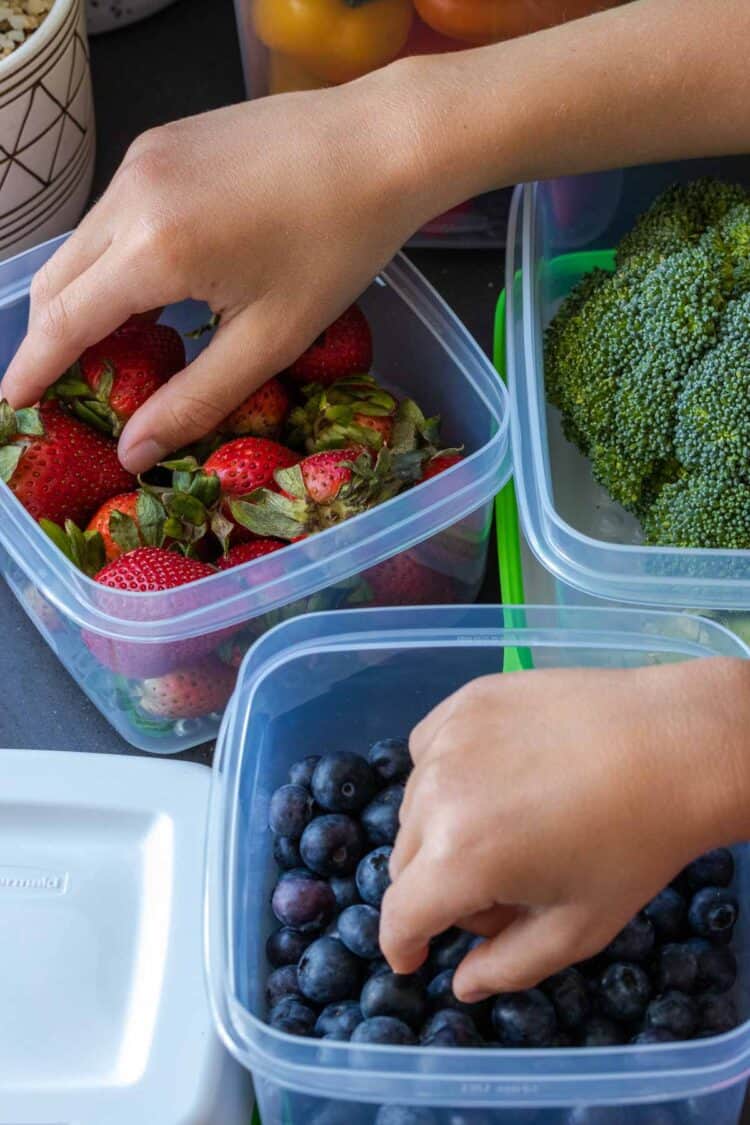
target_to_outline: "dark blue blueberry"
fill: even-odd
[[[341,814],[329,814],[314,818],[305,829],[300,842],[300,853],[305,864],[316,873],[325,876],[348,875],[354,872],[365,850],[364,834],[359,824],[349,816]]]
[[[596,1014],[587,1021],[582,1030],[579,1041],[582,1047],[607,1047],[621,1045],[625,1040],[625,1033],[621,1026],[606,1017]]]
[[[712,1036],[722,1034],[732,1030],[738,1025],[738,1016],[734,1002],[731,997],[725,994],[707,994],[697,998],[699,1017],[699,1036]]]
[[[663,1028],[672,1033],[677,1039],[686,1039],[691,1037],[698,1027],[699,1011],[695,1000],[683,993],[673,990],[657,997],[649,1003],[646,1013],[646,1027],[655,1028]]]
[[[356,812],[362,809],[374,796],[379,786],[379,777],[365,759],[353,753],[342,752],[323,756],[314,771],[311,784],[313,796],[321,808],[329,812]]]
[[[643,913],[652,924],[659,938],[663,941],[674,941],[681,937],[685,929],[687,918],[687,903],[681,894],[672,887],[667,887],[651,900],[644,909]]]
[[[300,1000],[293,997],[286,997],[270,1011],[269,1024],[274,1029],[287,1034],[305,1037],[310,1037],[313,1033],[317,1017],[314,1009]]]
[[[266,952],[268,960],[273,967],[277,968],[287,965],[296,965],[307,947],[314,939],[314,934],[303,934],[287,925],[271,933],[266,943]]]
[[[678,1038],[665,1028],[646,1028],[633,1037],[630,1042],[634,1045],[648,1046],[676,1042]]]
[[[268,1008],[272,1009],[283,999],[290,996],[302,1000],[302,996],[299,989],[296,965],[290,964],[273,970],[268,978],[266,988],[266,1000]]]
[[[358,994],[361,980],[361,966],[359,961],[338,939],[331,937],[322,937],[312,943],[304,953],[299,963],[298,974],[300,990],[306,998],[320,1005],[355,999]]]
[[[467,955],[482,939],[478,939],[475,935],[463,930],[453,928],[436,937],[431,943],[427,963],[430,974],[434,976],[447,969],[455,970]]]
[[[423,1046],[434,1047],[467,1048],[474,1048],[483,1046],[483,1041],[473,1020],[467,1013],[449,1009],[445,1009],[432,1016],[423,1026],[420,1037],[420,1042]]]
[[[298,839],[312,818],[314,801],[308,788],[299,785],[287,784],[276,790],[271,797],[269,812],[269,826],[275,835]]]
[[[626,962],[614,962],[602,974],[599,990],[599,1001],[603,1013],[610,1018],[620,1022],[631,1022],[640,1018],[646,1010],[652,992],[649,976],[640,965]]]
[[[355,879],[353,875],[351,876],[333,876],[329,878],[329,884],[335,897],[337,910],[342,911],[349,906],[354,905],[360,902],[360,898]]]
[[[412,975],[398,975],[388,970],[369,977],[362,989],[360,1003],[365,1018],[369,1019],[379,1016],[389,1016],[400,1020],[416,1030],[422,1025],[426,1011],[426,1000],[424,987],[419,979]]]
[[[433,978],[427,986],[426,995],[429,1012],[433,1014],[441,1010],[450,1009],[464,1012],[475,1018],[481,1018],[486,1006],[485,1004],[467,1004],[460,1001],[456,998],[452,987],[454,971],[450,969],[446,969]]]
[[[365,971],[368,977],[377,975],[383,972],[388,972],[392,971],[387,961],[383,958],[378,958],[365,966]]]
[[[383,846],[367,854],[359,863],[356,873],[356,882],[359,895],[364,902],[379,910],[384,896],[390,884],[389,864],[392,848],[388,846]]]
[[[320,760],[320,755],[307,756],[302,760],[292,765],[289,771],[289,781],[291,784],[303,786],[310,788],[314,771]]]
[[[711,938],[730,937],[738,915],[738,905],[736,897],[729,891],[721,887],[706,887],[696,892],[690,903],[688,916],[690,927],[697,936]]]
[[[654,976],[657,989],[661,992],[673,990],[690,993],[695,990],[698,979],[698,952],[688,943],[672,943],[665,946],[659,951],[655,966]]]
[[[692,892],[708,886],[726,887],[730,885],[734,877],[735,866],[732,854],[727,848],[718,848],[708,852],[701,856],[682,871],[681,879]]]
[[[693,938],[687,944],[697,957],[697,978],[695,986],[698,991],[721,993],[728,991],[733,987],[737,977],[737,961],[733,952],[725,946],[714,945],[705,939]]]
[[[293,870],[302,866],[302,861],[299,850],[298,841],[292,839],[288,837],[276,836],[273,842],[273,852],[274,858],[278,866],[284,870]]]
[[[376,742],[370,749],[367,756],[370,764],[375,770],[382,782],[389,784],[406,779],[412,770],[413,765],[408,746],[408,740],[400,738],[396,739],[386,739]]]
[[[327,883],[322,880],[299,873],[290,872],[282,875],[277,884],[272,897],[272,909],[279,922],[303,933],[312,933],[322,931],[334,916],[335,904],[333,893]]]
[[[540,989],[533,989],[522,992],[500,994],[495,999],[492,1011],[492,1022],[499,1041],[505,1046],[514,1047],[545,1047],[551,1042],[557,1031],[557,1021],[553,1004]]]
[[[353,1031],[363,1020],[362,1012],[358,1003],[349,1001],[327,1005],[318,1017],[315,1028],[316,1037],[345,1042],[349,1040]]]
[[[404,794],[404,785],[396,784],[385,789],[372,800],[361,813],[361,822],[368,840],[370,847],[394,844],[399,830],[399,814]]]
[[[582,973],[575,968],[571,967],[556,974],[544,982],[541,987],[552,1001],[560,1026],[569,1030],[577,1030],[585,1023],[591,1013],[591,997],[587,983]]]
[[[364,1020],[354,1031],[351,1038],[351,1043],[394,1045],[408,1046],[416,1044],[416,1038],[411,1028],[399,1019],[384,1016]]]
[[[438,1125],[438,1119],[430,1110],[420,1107],[408,1107],[392,1105],[390,1106],[381,1106],[376,1116],[374,1125]]]
[[[655,930],[650,920],[640,913],[630,920],[627,924],[606,948],[604,952],[605,957],[613,961],[639,962],[647,959],[653,951],[655,943]]]
[[[354,954],[365,960],[372,960],[381,958],[379,938],[380,914],[376,909],[365,904],[359,904],[347,908],[338,918],[338,931],[340,939]]]

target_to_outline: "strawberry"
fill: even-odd
[[[113,562],[124,554],[143,546],[166,546],[183,537],[178,533],[173,537],[166,536],[165,529],[168,515],[163,505],[148,491],[143,489],[114,497],[104,503],[90,520],[87,528],[87,532],[98,532],[102,539],[107,562]]]
[[[422,480],[427,481],[437,476],[451,468],[462,461],[462,454],[447,452],[443,454],[438,454],[430,459],[424,466]]]
[[[253,436],[267,438],[277,438],[281,433],[289,411],[290,402],[288,393],[278,379],[272,378],[260,387],[232,412],[218,428],[221,433],[236,436]]]
[[[232,693],[236,680],[236,670],[213,655],[200,663],[167,673],[159,677],[144,680],[138,690],[137,700],[140,710],[150,717],[173,721],[198,718],[223,711]]]
[[[36,520],[47,519],[61,525],[68,519],[83,524],[106,498],[133,489],[136,481],[120,464],[114,442],[95,432],[65,412],[57,402],[46,403],[38,410],[22,410],[15,413],[6,402],[0,402],[0,476]]]
[[[173,328],[159,324],[139,324],[117,331],[84,352],[75,365],[53,385],[48,395],[68,402],[79,418],[103,432],[118,437],[129,419],[160,387],[185,366],[186,360],[184,345],[180,336]]]
[[[141,313],[131,315],[118,331],[128,331],[134,328],[139,328],[144,325],[156,323],[164,312],[163,308],[156,308],[156,309]]]
[[[278,443],[265,438],[245,437],[227,443],[210,455],[203,465],[203,473],[217,477],[226,502],[223,509],[225,517],[233,523],[232,544],[248,539],[247,530],[235,520],[230,506],[234,500],[247,496],[260,489],[276,490],[274,475],[277,470],[289,468],[300,460],[299,455]]]
[[[213,567],[198,560],[185,557],[179,553],[160,547],[141,547],[126,554],[106,566],[98,575],[96,580],[99,584],[115,590],[146,593],[166,591],[210,576],[216,572]]]
[[[255,538],[232,547],[224,557],[219,559],[216,565],[219,570],[229,570],[273,553],[287,545],[283,541],[267,538]]]
[[[455,596],[453,584],[450,578],[419,563],[411,553],[403,552],[388,559],[367,571],[363,576],[363,589],[357,593],[356,600],[378,607],[449,604]]]
[[[325,386],[356,373],[368,372],[371,368],[373,355],[372,335],[366,318],[357,305],[353,305],[321,334],[315,342],[288,368],[287,375],[293,382],[300,385],[317,383]]]
[[[355,375],[338,381],[327,388],[314,383],[303,391],[306,401],[291,412],[289,420],[289,444],[304,447],[311,453],[329,449],[341,449],[356,443],[378,449],[391,442],[399,403],[393,395],[379,387],[372,375]]]

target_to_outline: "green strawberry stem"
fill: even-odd
[[[19,462],[28,443],[25,439],[44,436],[44,429],[39,411],[35,408],[26,408],[15,411],[6,400],[0,400],[0,478],[6,483],[10,482],[18,466]]]
[[[89,577],[94,577],[104,566],[106,562],[104,544],[101,535],[94,531],[83,531],[72,521],[66,520],[64,529],[51,520],[41,519],[40,524],[43,531],[74,566]]]
[[[82,421],[108,436],[119,437],[124,427],[124,423],[112,409],[109,404],[114,385],[115,371],[111,363],[105,362],[96,391],[82,378],[79,363],[74,363],[63,376],[58,379],[46,393],[45,398],[50,399],[56,398],[68,404],[78,418]]]

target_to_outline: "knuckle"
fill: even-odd
[[[70,336],[70,319],[63,295],[59,295],[42,304],[35,317],[34,325],[38,332],[51,343],[56,344]]]
[[[35,275],[32,281],[30,289],[30,299],[33,307],[38,307],[46,303],[51,291],[51,287],[48,264],[45,263]]]

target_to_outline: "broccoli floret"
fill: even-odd
[[[654,545],[667,545],[686,548],[750,549],[750,486],[744,483],[722,481],[708,473],[690,473],[676,482],[665,485],[642,520],[647,543]]]

